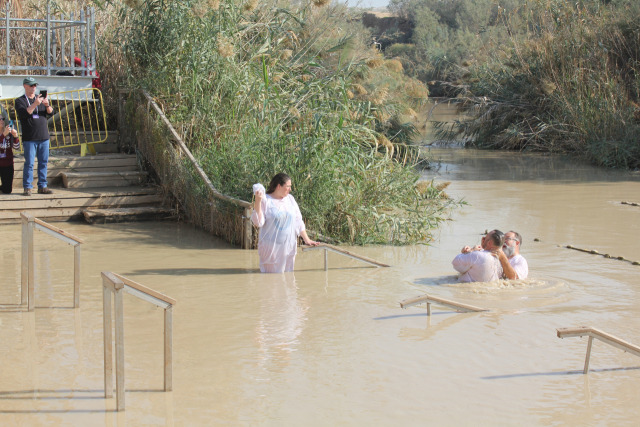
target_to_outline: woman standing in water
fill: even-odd
[[[286,173],[279,173],[273,177],[265,194],[264,186],[258,184],[254,185],[255,198],[254,211],[251,217],[253,224],[260,228],[258,251],[260,259],[260,271],[268,273],[277,273],[293,271],[297,247],[297,237],[302,236],[305,244],[313,246],[319,245],[307,236],[299,207],[291,193],[291,179]]]

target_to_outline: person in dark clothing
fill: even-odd
[[[7,124],[7,120],[4,116],[0,116],[0,191],[5,194],[9,194],[12,192],[12,188],[14,173],[14,169],[13,150],[19,150],[19,140],[17,131],[11,126]]]
[[[47,118],[53,114],[53,109],[49,104],[48,96],[35,95],[36,88],[38,83],[34,77],[28,77],[23,80],[23,86],[25,90],[25,95],[15,99],[16,110],[21,126],[24,154],[23,187],[25,196],[31,196],[33,177],[33,169],[36,156],[38,160],[38,193],[45,194],[53,193],[47,186],[47,169],[49,154],[49,136]]]

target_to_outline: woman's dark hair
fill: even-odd
[[[281,172],[281,173],[276,174],[271,180],[266,192],[268,194],[272,194],[276,189],[278,185],[284,186],[287,182],[291,180],[290,176],[285,173]]]

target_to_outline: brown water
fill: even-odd
[[[591,325],[640,346],[640,266],[562,248],[568,244],[640,261],[640,209],[620,201],[640,202],[640,178],[633,174],[601,170],[544,156],[443,149],[434,150],[442,160],[439,170],[426,174],[451,183],[446,192],[469,203],[454,212],[431,246],[348,248],[393,266],[377,269],[330,253],[328,273],[324,271],[321,252],[300,253],[294,274],[271,275],[259,274],[257,252],[239,250],[183,224],[145,223],[112,225],[56,224],[87,241],[82,247],[81,308],[72,309],[73,249],[41,232],[36,232],[36,311],[29,313],[0,312],[0,425],[121,426],[163,426],[256,425],[260,426],[397,425],[497,426],[534,425],[636,425],[640,416],[640,358],[595,340],[589,375],[582,375],[586,338],[557,339],[556,328]],[[162,392],[162,311],[129,295],[125,295],[126,412],[114,413],[115,399],[103,398],[102,297],[100,271],[115,271],[175,298],[173,392]],[[450,262],[462,246],[479,242],[482,231],[494,228],[518,230],[524,237],[522,252],[530,264],[530,280],[476,285],[457,284]],[[16,225],[0,226],[2,277],[0,284],[0,304],[19,303],[20,263],[20,228]],[[429,319],[424,305],[402,310],[398,301],[426,293],[486,308],[489,312],[460,314],[434,305]]]

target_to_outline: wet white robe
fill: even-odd
[[[254,210],[251,219],[253,224],[260,228],[258,251],[260,259],[260,271],[268,273],[279,273],[287,271],[293,271],[297,247],[297,238],[305,228],[299,208],[293,196],[289,194],[281,199],[275,199],[268,194],[261,200],[262,214],[260,218]]]
[[[457,255],[452,262],[453,267],[460,273],[459,282],[488,282],[497,280],[501,278],[503,273],[501,265],[497,257],[492,255],[491,251],[481,250],[463,253]]]

